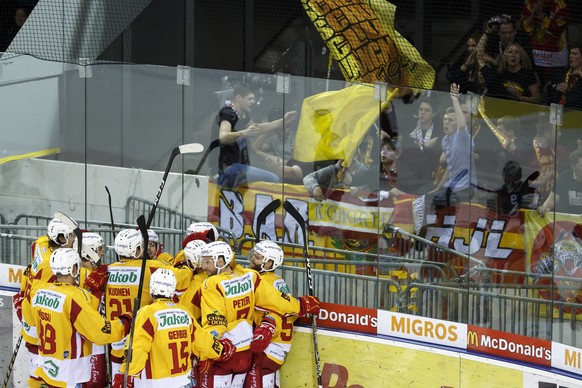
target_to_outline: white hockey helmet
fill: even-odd
[[[274,242],[270,240],[264,240],[257,243],[253,249],[254,252],[263,256],[263,260],[260,268],[264,271],[273,271],[279,267],[283,264],[284,257],[283,250]],[[265,269],[264,266],[269,260],[273,263],[271,269]]]
[[[177,281],[176,277],[172,270],[165,268],[159,268],[151,275],[149,284],[150,290],[150,295],[153,297],[159,297],[172,298],[176,289]]]
[[[202,247],[201,254],[201,258],[207,257],[211,257],[214,264],[217,269],[221,270],[227,267],[233,259],[234,255],[232,249],[228,243],[221,241],[217,241],[209,243]],[[217,263],[221,256],[223,257],[225,263],[223,266],[219,267]]]
[[[219,233],[215,226],[208,222],[193,222],[187,229],[187,235],[190,235],[194,233],[200,234],[200,237],[204,237],[206,241],[211,241],[209,242],[217,241],[219,237]]]
[[[50,267],[52,271],[55,275],[71,275],[76,278],[79,274],[80,269],[81,265],[81,260],[76,250],[69,248],[61,248],[56,250],[51,254],[50,261]],[[74,266],[77,265],[76,272],[74,272]]]
[[[115,239],[115,251],[120,257],[139,258],[140,256],[137,251],[139,247],[143,254],[144,248],[144,241],[140,231],[132,229],[124,229],[118,233]]]
[[[153,242],[157,244],[160,242],[159,237],[155,231],[151,229],[148,229],[148,242]]]
[[[82,232],[82,242],[81,257],[92,262],[93,264],[97,265],[97,264],[101,258],[99,254],[99,250],[100,246],[105,251],[104,240],[99,234],[91,232]],[[75,238],[73,245],[73,249],[78,250],[78,242]]]
[[[74,231],[64,223],[57,218],[53,218],[49,223],[47,227],[47,233],[50,239],[55,243],[61,246],[65,245],[58,240],[59,235],[63,235],[66,241],[68,237]]]
[[[201,240],[194,240],[189,242],[184,248],[184,254],[187,264],[190,269],[194,271],[200,267],[202,262],[202,258],[201,254],[202,248],[207,244]]]

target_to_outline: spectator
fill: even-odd
[[[221,109],[218,115],[219,132],[218,137],[220,141],[219,168],[219,176],[216,182],[220,185],[231,188],[240,186],[249,182],[260,181],[279,183],[279,177],[272,172],[250,166],[247,138],[252,138],[266,131],[269,132],[281,127],[284,122],[289,123],[296,118],[296,111],[287,112],[284,118],[271,122],[256,124],[252,123],[250,113],[255,101],[255,93],[245,84],[237,84],[234,89],[232,101],[227,101],[226,106]]]
[[[523,102],[538,103],[540,100],[540,92],[539,81],[536,75],[532,70],[531,63],[523,48],[518,43],[510,43],[499,58],[496,71],[488,64],[484,63],[483,59],[478,56],[482,74],[485,80],[487,87],[488,95],[498,97],[512,99]]]
[[[555,178],[555,171],[559,171],[558,160],[555,155],[567,155],[569,151],[562,145],[557,142],[561,134],[560,130],[554,125],[550,124],[548,114],[544,112],[539,114],[537,118],[536,129],[536,135],[533,140],[533,150],[537,164],[536,170],[540,171],[540,176],[535,180],[533,184],[539,191],[541,200],[545,201],[552,190]]]
[[[569,67],[555,73],[552,80],[545,89],[548,103],[558,103],[568,108],[582,109],[582,82],[579,82],[582,77],[582,42],[571,45],[569,56]]]
[[[568,6],[565,0],[525,0],[522,11],[521,20],[521,26],[524,31],[529,34],[529,42],[532,49],[535,68],[543,87],[550,81],[554,72],[567,66],[567,30],[569,18],[569,11]]]
[[[380,174],[375,164],[367,169],[360,171],[357,175],[353,177],[352,186],[349,191],[354,195],[361,195],[362,192],[379,191],[377,195],[380,199],[387,198],[389,192],[397,186],[399,182],[397,171],[397,160],[399,156],[400,148],[394,141],[387,137],[382,139],[382,147],[380,153]],[[395,192],[396,195],[401,192]]]
[[[488,22],[486,27],[486,31],[481,37],[476,47],[477,54],[481,56],[485,62],[495,65],[498,57],[503,53],[509,44],[514,43],[518,43],[525,51],[532,64],[533,62],[533,56],[529,44],[529,40],[527,36],[517,30],[517,26],[515,20],[511,15],[504,14],[492,17]]]
[[[502,175],[505,183],[495,191],[496,197],[496,213],[500,215],[509,216],[516,216],[520,208],[537,208],[538,197],[534,188],[530,186],[531,180],[535,175],[534,174],[524,181],[522,179],[522,170],[520,165],[517,161],[511,160],[504,164]]]
[[[483,91],[478,79],[478,72],[479,70],[476,56],[477,56],[476,46],[480,35],[474,34],[468,38],[466,52],[452,65],[448,67],[449,72],[447,77],[450,83],[455,83],[460,85],[460,92],[464,94],[471,92],[479,94]]]
[[[511,160],[518,162],[527,173],[537,166],[535,163],[532,167],[531,163],[534,158],[532,146],[532,139],[523,135],[521,123],[518,118],[511,116],[504,116],[499,118],[495,124],[489,119],[485,110],[484,101],[482,101],[482,106],[480,110],[483,120],[491,131],[487,132],[483,132],[477,145],[480,155],[492,155],[494,162],[489,158],[484,158],[477,161],[478,165],[478,178],[480,186],[489,189],[495,187],[506,163]]]
[[[403,167],[400,171],[399,180],[399,187],[402,191],[413,194],[424,194],[432,189],[434,185],[434,178],[438,165],[438,159],[440,154],[439,139],[442,138],[442,125],[437,116],[437,112],[433,101],[427,98],[419,100],[418,111],[418,120],[415,128],[409,133],[400,138],[402,145],[403,152],[399,159],[399,164]]]
[[[339,160],[334,164],[315,171],[305,176],[303,180],[304,185],[316,201],[323,201],[326,197],[327,190],[332,190],[336,188],[348,188],[352,183],[353,176],[363,170],[364,166],[362,164],[355,160],[347,167],[343,166],[343,160]]]
[[[443,119],[444,136],[441,142],[443,157],[446,162],[446,171],[435,189],[429,192],[432,198],[432,202],[435,207],[442,206],[448,206],[457,201],[467,201],[472,197],[473,191],[472,187],[476,187],[475,163],[473,150],[474,146],[472,136],[468,129],[467,118],[459,101],[459,86],[455,84],[451,84],[451,91],[450,93],[453,106],[447,109]]]
[[[296,164],[291,164],[292,154],[292,137],[282,131],[283,125],[280,130],[260,134],[252,143],[254,152],[263,162],[261,167],[278,175],[285,183],[300,183],[303,178],[303,172],[301,167]],[[283,116],[280,108],[276,108],[269,113],[267,120],[270,122],[278,120]]]
[[[571,171],[561,174],[556,181],[555,189],[550,194],[544,203],[538,208],[538,212],[543,216],[549,211],[554,210],[558,212],[574,214],[578,215],[582,214],[582,150],[578,149],[569,154],[570,167]]]

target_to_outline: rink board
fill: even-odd
[[[477,356],[461,351],[447,350],[442,348],[398,341],[379,337],[338,332],[319,329],[318,338],[323,387],[332,388],[345,387],[349,388],[394,387],[423,387],[519,388],[548,386],[573,387],[582,387],[582,381],[518,364]],[[281,372],[282,387],[288,388],[311,387],[317,386],[311,328],[297,327],[294,334],[293,345]]]

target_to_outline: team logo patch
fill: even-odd
[[[227,326],[227,321],[225,316],[213,313],[207,315],[207,318],[209,325],[220,325]]]
[[[221,350],[219,341],[216,338],[213,343],[212,347],[216,354],[221,354]]]
[[[110,334],[111,332],[111,323],[110,321],[106,321],[104,326],[102,327],[101,331],[106,334]]]

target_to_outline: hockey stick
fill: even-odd
[[[132,357],[132,349],[135,326],[135,319],[141,303],[141,294],[143,290],[144,276],[146,268],[146,262],[149,258],[147,246],[149,242],[148,233],[148,227],[146,224],[145,217],[141,214],[137,219],[137,224],[144,242],[142,261],[140,273],[141,273],[137,295],[134,300],[133,311],[133,318],[130,331],[127,348],[127,352],[125,355],[125,362],[126,368],[124,374],[123,386],[127,388],[128,373]]]
[[[126,369],[124,375],[124,387],[127,387],[128,372],[131,360],[133,339],[135,327],[135,318],[140,307],[141,301],[141,294],[143,290],[146,265],[146,262],[149,257],[147,249],[148,243],[148,228],[150,227],[168,176],[174,159],[180,154],[199,153],[203,151],[204,147],[198,143],[191,143],[176,147],[173,149],[168,162],[152,208],[146,223],[144,215],[139,216],[137,220],[138,227],[142,235],[144,241],[139,283],[137,295],[134,300],[133,311],[133,318],[128,341],[128,351],[126,357]]]
[[[170,158],[167,165],[159,188],[147,221],[147,229],[151,226],[152,221],[162,193],[168,176],[174,159],[177,156],[181,154],[199,153],[204,151],[204,146],[198,143],[191,143],[189,144],[181,145],[174,148],[171,153]]]
[[[105,347],[105,351],[106,375],[106,386],[110,388],[112,381],[112,367],[110,357],[110,353],[111,347],[108,343]],[[108,203],[110,216],[112,237],[113,237],[113,246],[116,237],[114,220],[112,206],[112,201],[110,192],[107,186],[104,186],[108,196]],[[119,261],[119,255],[115,251],[117,261]]]
[[[112,234],[113,238],[113,243],[116,237],[115,228],[114,218],[113,215],[112,204],[111,195],[109,190],[107,186],[105,186],[105,189],[108,195],[108,201],[110,217],[111,229]],[[116,251],[115,253],[117,258],[117,261],[119,261],[119,256]]]
[[[256,221],[256,244],[261,240],[261,228],[269,214],[274,213],[281,205],[281,199],[275,199],[264,207],[258,215]]]
[[[309,295],[313,297],[314,295],[313,279],[308,251],[308,239],[306,221],[291,202],[285,200],[283,207],[295,220],[301,228],[303,236],[303,254],[306,261],[306,266],[308,282]],[[322,380],[320,359],[318,350],[317,327],[316,316],[312,315],[312,323],[313,339],[314,355],[316,367],[316,372],[318,384],[318,388],[322,388]]]
[[[8,368],[2,387],[2,388],[6,388],[11,375],[16,358],[23,338],[22,335],[20,335],[16,344],[15,350],[14,351],[10,362]]]

